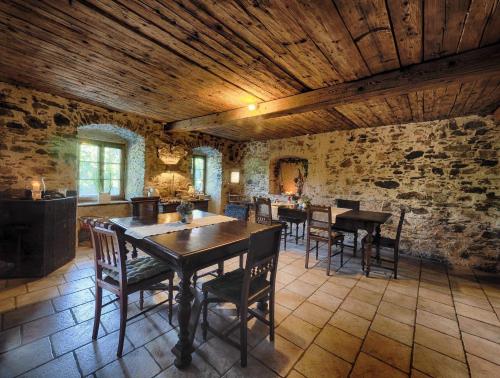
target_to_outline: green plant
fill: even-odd
[[[192,214],[194,207],[193,203],[184,200],[177,206],[176,210],[179,214],[184,215],[188,215]]]

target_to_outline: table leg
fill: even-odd
[[[376,228],[376,253],[377,263],[381,264],[380,263],[380,245],[381,229],[380,225],[377,225]]]
[[[178,272],[180,277],[179,290],[178,294],[176,296],[176,300],[178,304],[178,320],[179,328],[178,337],[179,339],[177,343],[172,349],[172,351],[176,358],[174,362],[176,367],[181,369],[189,366],[192,359],[191,354],[194,350],[192,343],[193,338],[190,333],[195,331],[190,330],[191,306],[191,301],[193,300],[194,296],[191,290],[191,278],[194,272]]]
[[[298,244],[299,236],[299,223],[296,223],[296,233],[295,237],[296,241],[296,244]]]
[[[365,274],[368,278],[370,272],[371,256],[372,252],[373,234],[373,228],[372,226],[367,228],[368,233],[366,237],[365,252]]]

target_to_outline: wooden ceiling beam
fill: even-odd
[[[252,111],[245,107],[174,122],[167,123],[165,127],[166,132],[173,130],[180,131],[205,130],[222,126],[244,120],[259,120],[273,118],[369,100],[375,100],[390,96],[397,96],[409,93],[453,84],[458,81],[464,83],[500,74],[500,43],[492,46],[479,49],[453,56],[411,66],[407,68],[380,74],[367,78],[331,86],[287,97],[258,104],[257,109]]]

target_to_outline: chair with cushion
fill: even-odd
[[[248,221],[248,206],[244,205],[234,204],[228,203],[224,210],[224,215],[235,218],[239,220]],[[222,275],[224,271],[224,263],[219,261],[217,270],[212,270],[198,275],[197,271],[192,278],[195,286],[198,279],[210,275],[216,277]],[[242,267],[243,259],[243,254],[241,254],[239,260],[240,258],[240,268]]]
[[[168,301],[168,309],[170,323],[172,318],[173,284],[174,273],[168,265],[161,261],[152,257],[140,257],[130,260],[126,260],[126,254],[118,241],[116,232],[110,228],[91,226],[91,233],[93,241],[96,273],[95,314],[92,338],[97,338],[102,308],[118,299],[120,306],[120,320],[119,341],[116,356],[121,357],[122,353],[126,326],[126,322]],[[168,299],[155,305],[127,319],[128,295],[138,291],[140,295],[139,307],[143,310],[143,290],[164,290],[168,289]],[[102,306],[103,289],[115,294],[118,298]],[[162,285],[161,282],[168,280],[168,286]]]
[[[341,221],[340,221],[335,224],[333,229],[341,232],[345,234],[353,234],[353,255],[356,256],[358,240],[358,230],[353,228],[346,225],[343,225]],[[345,208],[357,211],[361,210],[360,209],[360,201],[349,200],[341,199],[336,199],[336,206],[340,208]]]
[[[202,328],[204,340],[206,340],[208,330],[229,342],[241,350],[241,367],[247,366],[247,321],[255,317],[269,326],[270,341],[274,341],[274,316],[275,284],[281,234],[281,225],[278,224],[251,234],[245,268],[226,273],[222,276],[203,284],[202,289],[204,297],[202,305],[203,317]],[[240,322],[221,333],[211,328],[208,321],[208,303],[231,303],[237,306]],[[269,321],[260,313],[250,308],[254,303],[269,300]],[[229,337],[233,330],[238,327],[240,328],[240,344],[235,343]]]
[[[305,268],[308,269],[309,257],[311,249],[311,242],[315,241],[316,259],[318,259],[319,245],[320,242],[327,244],[328,258],[327,275],[330,275],[331,265],[331,258],[339,254],[341,255],[341,267],[343,263],[344,235],[332,229],[332,215],[330,206],[320,206],[310,205],[307,210],[307,234],[306,251]],[[340,246],[340,252],[333,253],[332,248],[335,246]]]
[[[394,278],[397,279],[398,266],[399,256],[399,246],[405,214],[405,209],[401,209],[401,211],[395,239],[379,236],[374,237],[373,243],[376,247],[376,253],[375,257],[381,268],[392,270],[394,273]],[[393,250],[393,258],[384,258],[380,256],[380,248],[382,247]],[[365,247],[367,235],[361,240],[362,246],[362,265],[363,271],[365,268],[365,252],[366,254]],[[392,267],[387,267],[380,264],[384,262],[391,263]],[[369,256],[370,260],[373,256]]]
[[[260,197],[254,197],[255,217],[255,223],[266,225],[271,225],[280,224],[283,231],[282,235],[284,243],[284,248],[286,251],[286,240],[288,232],[288,226],[287,222],[278,220],[274,220],[272,217],[272,207],[270,198]]]

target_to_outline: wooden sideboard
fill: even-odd
[[[177,202],[160,202],[160,212],[163,213],[171,213],[176,212],[176,209],[180,202],[181,201]],[[209,200],[207,199],[205,200],[190,200],[189,202],[193,203],[195,209],[203,211],[208,211],[208,204]]]
[[[43,277],[75,258],[76,216],[76,196],[66,198],[42,200],[0,199],[0,278],[25,277]]]

